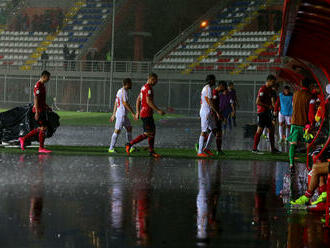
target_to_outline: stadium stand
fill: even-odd
[[[4,64],[23,65],[23,61],[29,59],[31,54],[32,54],[42,41],[44,41],[49,34],[46,32],[34,32],[32,33],[28,32],[8,31],[4,31],[0,36],[0,64]],[[53,43],[51,47],[48,51],[50,60],[59,60],[63,59],[63,54],[62,49],[63,45],[68,39],[66,33],[60,32],[57,38],[56,42]],[[70,44],[68,45],[71,49],[76,48],[75,44]]]
[[[95,0],[87,0],[86,2],[78,12],[76,16],[68,24],[63,30],[64,32],[68,32],[68,42],[74,44],[78,45],[79,49],[83,48],[85,43],[89,40],[87,39],[92,36],[96,30],[97,30],[103,25],[105,20],[111,13],[112,4],[107,1]]]
[[[209,24],[206,28],[200,27],[198,31],[193,32],[187,39],[179,44],[164,57],[155,63],[154,69],[159,70],[180,70],[184,72],[199,71],[226,71],[238,74],[243,70],[268,70],[270,66],[280,62],[275,56],[278,47],[279,39],[278,35],[273,31],[259,31],[245,32],[241,31],[245,25],[258,15],[258,10],[265,8],[265,2],[261,1],[237,1],[210,18]]]
[[[65,15],[62,30],[58,28],[56,32],[51,34],[47,32],[4,31],[0,35],[0,65],[8,64],[20,66],[21,70],[30,70],[32,65],[41,64],[40,58],[43,51],[46,51],[49,56],[49,66],[59,66],[62,64],[61,60],[64,60],[63,49],[65,43],[71,51],[75,48],[77,56],[88,40],[94,33],[98,29],[103,26],[111,11],[112,4],[105,0],[88,0],[86,1],[82,1],[74,2],[74,4]]]
[[[8,4],[9,4],[13,1],[11,0],[2,0],[0,3],[0,11],[3,11],[7,8]]]

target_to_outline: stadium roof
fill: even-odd
[[[288,56],[296,59],[300,59],[311,63],[321,69],[329,80],[330,70],[330,59],[329,61],[330,53],[330,0],[285,0],[283,11],[283,18],[280,51],[280,56]]]

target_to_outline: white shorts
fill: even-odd
[[[207,130],[213,131],[212,130],[216,129],[216,123],[213,115],[209,113],[210,114],[202,114],[200,115],[201,119],[201,131],[203,132],[207,132]]]
[[[281,123],[285,122],[286,124],[287,125],[291,125],[292,116],[285,116],[280,113],[279,114],[279,118],[278,116],[279,123]]]
[[[116,116],[116,120],[115,127],[116,130],[120,130],[124,127],[126,130],[129,127],[131,127],[131,124],[129,119],[126,115],[122,115],[120,116]]]

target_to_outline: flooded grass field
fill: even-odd
[[[320,221],[322,216],[307,214],[304,210],[290,211],[287,206],[288,200],[302,193],[306,187],[305,167],[301,163],[293,176],[288,175],[288,164],[281,162],[239,161],[220,161],[173,159],[124,158],[81,156],[30,155],[1,154],[0,234],[1,246],[6,247],[319,247],[327,244],[326,235]]]

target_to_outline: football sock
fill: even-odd
[[[222,149],[222,137],[220,136],[216,136],[216,140],[217,150],[220,152]]]
[[[204,144],[204,140],[205,140],[204,136],[200,136],[199,141],[199,148],[198,152],[199,154],[202,153]]]
[[[143,134],[140,135],[130,142],[129,141],[130,145],[133,145],[142,141],[148,137],[147,135]]]
[[[296,144],[291,144],[290,147],[289,152],[289,156],[290,164],[294,164],[294,158],[296,146]]]
[[[286,138],[287,140],[290,135],[290,128],[288,127],[286,127]]]
[[[44,148],[45,135],[45,131],[40,129],[39,134],[39,138],[40,148]]]
[[[132,139],[132,132],[126,132],[126,137],[128,144]]]
[[[313,192],[312,192],[308,190],[305,192],[305,196],[309,198],[311,198],[313,196]]]
[[[275,144],[274,131],[270,131],[269,134],[269,138],[271,146],[271,150],[274,150],[275,149],[275,145],[274,142]]]
[[[154,141],[155,139],[153,135],[152,137],[148,137],[149,151],[152,152],[154,151]]]
[[[318,190],[319,194],[320,194],[327,191],[327,185],[325,184],[321,186],[318,188]]]
[[[258,145],[260,141],[260,138],[261,134],[260,133],[256,133],[254,139],[254,141],[253,150],[257,150]]]
[[[39,133],[39,129],[37,128],[31,131],[25,136],[24,135],[24,140],[26,140],[30,139],[35,136]]]
[[[114,132],[112,136],[111,141],[110,148],[108,149],[113,150],[116,143],[117,142],[118,134]]]
[[[228,119],[228,124],[229,130],[232,130],[232,119],[230,116]]]
[[[206,149],[208,150],[210,147],[210,146],[212,143],[214,137],[214,133],[215,132],[211,131],[208,138],[206,143],[205,148]]]
[[[283,131],[284,127],[280,124],[279,125],[279,139],[282,140],[283,136]]]

